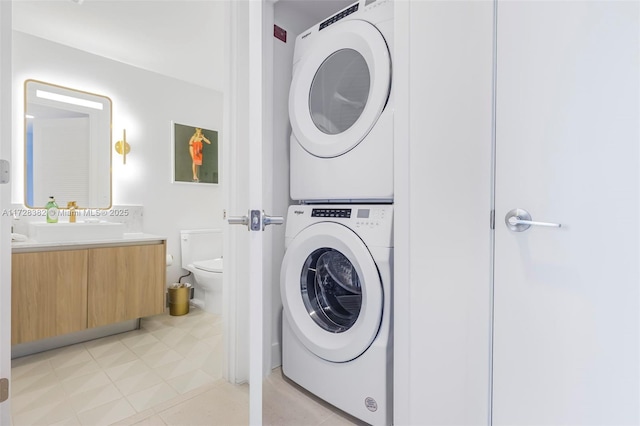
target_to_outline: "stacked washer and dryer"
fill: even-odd
[[[393,29],[393,5],[390,0],[360,0],[299,35],[295,44],[292,82],[289,97],[289,113],[292,129],[290,146],[291,176],[291,198],[301,203],[289,208],[285,236],[286,249],[281,271],[281,291],[283,306],[283,372],[285,376],[336,407],[370,424],[387,425],[392,423],[393,347],[392,328],[393,227],[393,112],[391,88]]]

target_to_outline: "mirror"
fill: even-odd
[[[25,88],[25,205],[30,208],[44,208],[50,196],[54,196],[60,208],[65,208],[70,201],[76,201],[79,208],[96,208],[107,209],[111,207],[111,101],[108,97],[34,80],[26,80]]]

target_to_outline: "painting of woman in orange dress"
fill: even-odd
[[[173,182],[178,183],[219,184],[219,160],[218,131],[206,129],[201,127],[189,126],[180,124],[173,122]]]
[[[211,144],[210,140],[207,139],[202,133],[202,128],[195,128],[195,133],[191,137],[189,141],[189,152],[192,159],[192,169],[193,175],[192,182],[199,182],[198,172],[199,168],[202,164],[203,154],[203,142]]]

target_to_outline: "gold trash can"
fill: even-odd
[[[180,316],[189,313],[189,305],[191,285],[189,284],[173,284],[168,290],[168,298],[170,315],[175,316]]]

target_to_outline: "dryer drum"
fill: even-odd
[[[321,327],[327,331],[335,333],[341,333],[351,328],[358,318],[361,309],[362,299],[360,280],[356,271],[352,264],[343,254],[336,250],[327,248],[323,248],[315,251],[307,258],[301,278],[301,290],[304,304],[311,318]]]

